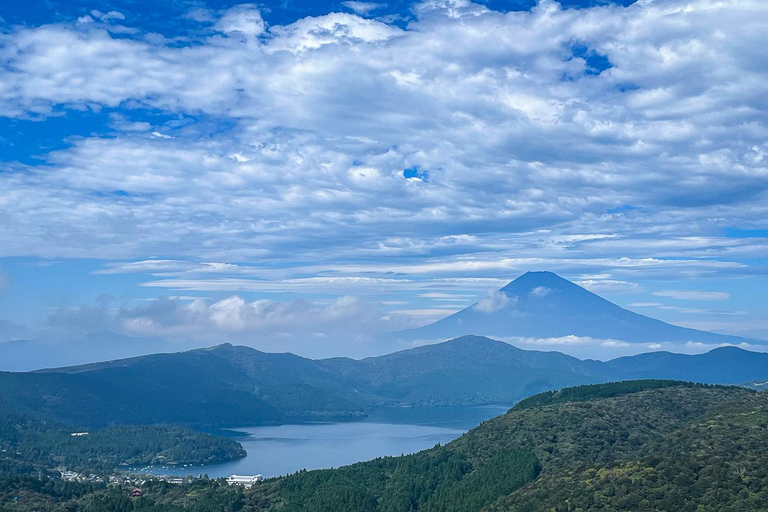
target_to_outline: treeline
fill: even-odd
[[[519,401],[512,410],[520,410],[559,403],[574,402],[614,397],[655,389],[660,389],[672,387],[685,387],[689,388],[698,387],[712,387],[713,385],[689,382],[653,379],[614,382],[603,384],[574,386],[560,390],[543,392]]]
[[[68,482],[52,478],[25,475],[9,476],[0,476],[0,512],[21,511],[59,511],[72,510],[71,505],[82,499],[87,499],[95,493],[103,491],[106,487],[105,483],[83,482]]]
[[[569,512],[599,510],[603,512],[639,511],[712,512],[756,512],[768,510],[768,396],[761,394],[725,404],[705,417],[650,444],[644,450],[646,456],[625,460],[619,460],[574,471],[553,473],[544,476],[532,485],[499,501],[491,510],[496,512],[517,511],[536,511]]]
[[[334,470],[324,470],[298,473],[280,481],[281,510],[288,512],[308,511],[321,512],[355,511],[362,512],[406,512],[418,510],[429,512],[461,512],[467,510],[478,510],[496,499],[513,491],[536,477],[540,468],[536,458],[530,451],[514,450],[501,452],[489,463],[474,467],[464,454],[439,446],[431,450],[403,457],[386,457]]]
[[[132,488],[114,484],[70,482],[51,479],[40,480],[28,476],[18,477],[0,477],[0,512],[36,511],[57,512],[127,512],[138,510],[157,512],[226,512],[253,511],[261,509],[258,498],[247,499],[241,487],[230,487],[222,480],[199,480],[182,485],[174,485],[159,481],[151,481],[142,486],[142,497],[130,497]]]
[[[61,465],[75,471],[100,473],[111,472],[118,466],[161,464],[199,464],[225,461],[245,456],[245,450],[234,440],[195,431],[185,427],[173,426],[120,426],[88,431],[88,435],[72,436],[76,429],[54,422],[19,413],[0,411],[0,475],[21,474],[42,469],[49,470]]]

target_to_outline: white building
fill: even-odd
[[[261,474],[253,476],[232,475],[226,478],[226,482],[230,485],[241,485],[247,488],[249,488],[256,483],[264,479]]]

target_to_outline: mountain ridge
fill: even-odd
[[[23,373],[0,372],[0,401],[37,415],[76,425],[91,425],[176,423],[197,426],[236,426],[361,418],[375,407],[511,404],[536,393],[572,386],[642,378],[673,378],[715,384],[741,384],[768,380],[768,353],[752,352],[734,347],[720,349],[711,356],[653,353],[607,361],[585,360],[557,352],[528,350],[482,336],[464,336],[446,342],[409,349],[361,360],[334,358],[314,360],[288,353],[267,353],[248,347],[225,344],[178,353],[149,355],[113,361]]]

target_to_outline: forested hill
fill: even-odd
[[[384,458],[335,470],[304,472],[265,485],[253,492],[269,493],[271,484],[279,490],[270,507],[286,512],[332,511],[339,512],[408,512],[419,510],[434,512],[515,511],[616,511],[637,510],[691,512],[768,510],[768,395],[738,388],[652,381],[586,386],[541,398],[484,423],[450,444],[406,457]]]
[[[231,439],[212,435],[177,426],[118,426],[84,432],[73,427],[23,414],[5,408],[0,411],[0,475],[20,475],[41,471],[46,472],[58,466],[84,473],[110,474],[117,467],[140,466],[155,464],[195,464],[218,463],[246,456],[245,451],[239,443]]]
[[[697,356],[663,353],[653,353],[605,362],[582,360],[560,353],[523,350],[502,342],[478,336],[465,336],[447,342],[415,348],[383,356],[359,360],[343,358],[312,360],[289,354],[264,353],[250,348],[228,345],[173,354],[159,354],[96,364],[26,373],[0,372],[0,399],[42,418],[91,427],[124,424],[176,423],[197,426],[229,426],[359,418],[376,406],[511,404],[540,392],[571,386],[641,378],[677,379],[720,384],[737,384],[768,381],[768,354],[727,347]]]
[[[283,478],[268,480],[247,491],[231,494],[218,482],[200,482],[183,486],[149,485],[140,501],[130,499],[125,489],[101,490],[82,497],[56,498],[58,510],[106,511],[111,510],[162,510],[166,512],[205,510],[292,512],[610,512],[628,511],[721,512],[768,512],[768,395],[741,388],[656,381],[636,381],[580,387],[535,397],[531,401],[481,425],[451,443],[408,456],[381,458],[337,469],[302,472]],[[50,495],[37,490],[28,502],[51,501]],[[33,486],[27,482],[12,482],[13,490]]]

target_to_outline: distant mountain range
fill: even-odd
[[[468,334],[512,338],[557,338],[567,336],[574,336],[616,340],[632,343],[671,342],[690,342],[738,344],[745,342],[766,343],[759,341],[676,326],[626,310],[551,272],[527,272],[490,296],[450,316],[423,327],[381,335],[382,341],[442,340]]]
[[[264,353],[248,347],[225,345],[172,354],[158,354],[95,364],[24,373],[0,372],[0,406],[76,425],[180,423],[197,426],[232,426],[328,419],[353,419],[378,406],[511,404],[535,393],[575,385],[643,378],[668,378],[720,384],[737,384],[768,381],[768,354],[727,347],[694,356],[657,352],[607,361],[581,360],[561,353],[523,350],[503,342],[477,336],[465,336],[449,341],[362,360],[340,358],[313,360],[290,354]]]
[[[382,334],[369,347],[368,354],[386,354],[402,348],[442,341],[466,335],[479,335],[499,338],[514,342],[516,338],[534,342],[572,336],[630,343],[667,343],[667,349],[689,342],[700,342],[712,345],[739,345],[743,343],[768,346],[768,342],[679,327],[626,310],[551,272],[527,272],[490,296],[448,317],[421,328]],[[156,338],[137,338],[106,332],[95,332],[76,338],[59,340],[54,337],[0,343],[0,370],[27,371],[43,368],[69,366],[90,362],[119,359],[161,352],[176,353],[182,345],[185,349],[204,347],[200,342],[177,342]],[[567,350],[572,354],[585,354],[576,345]],[[632,353],[643,349],[635,346]]]

